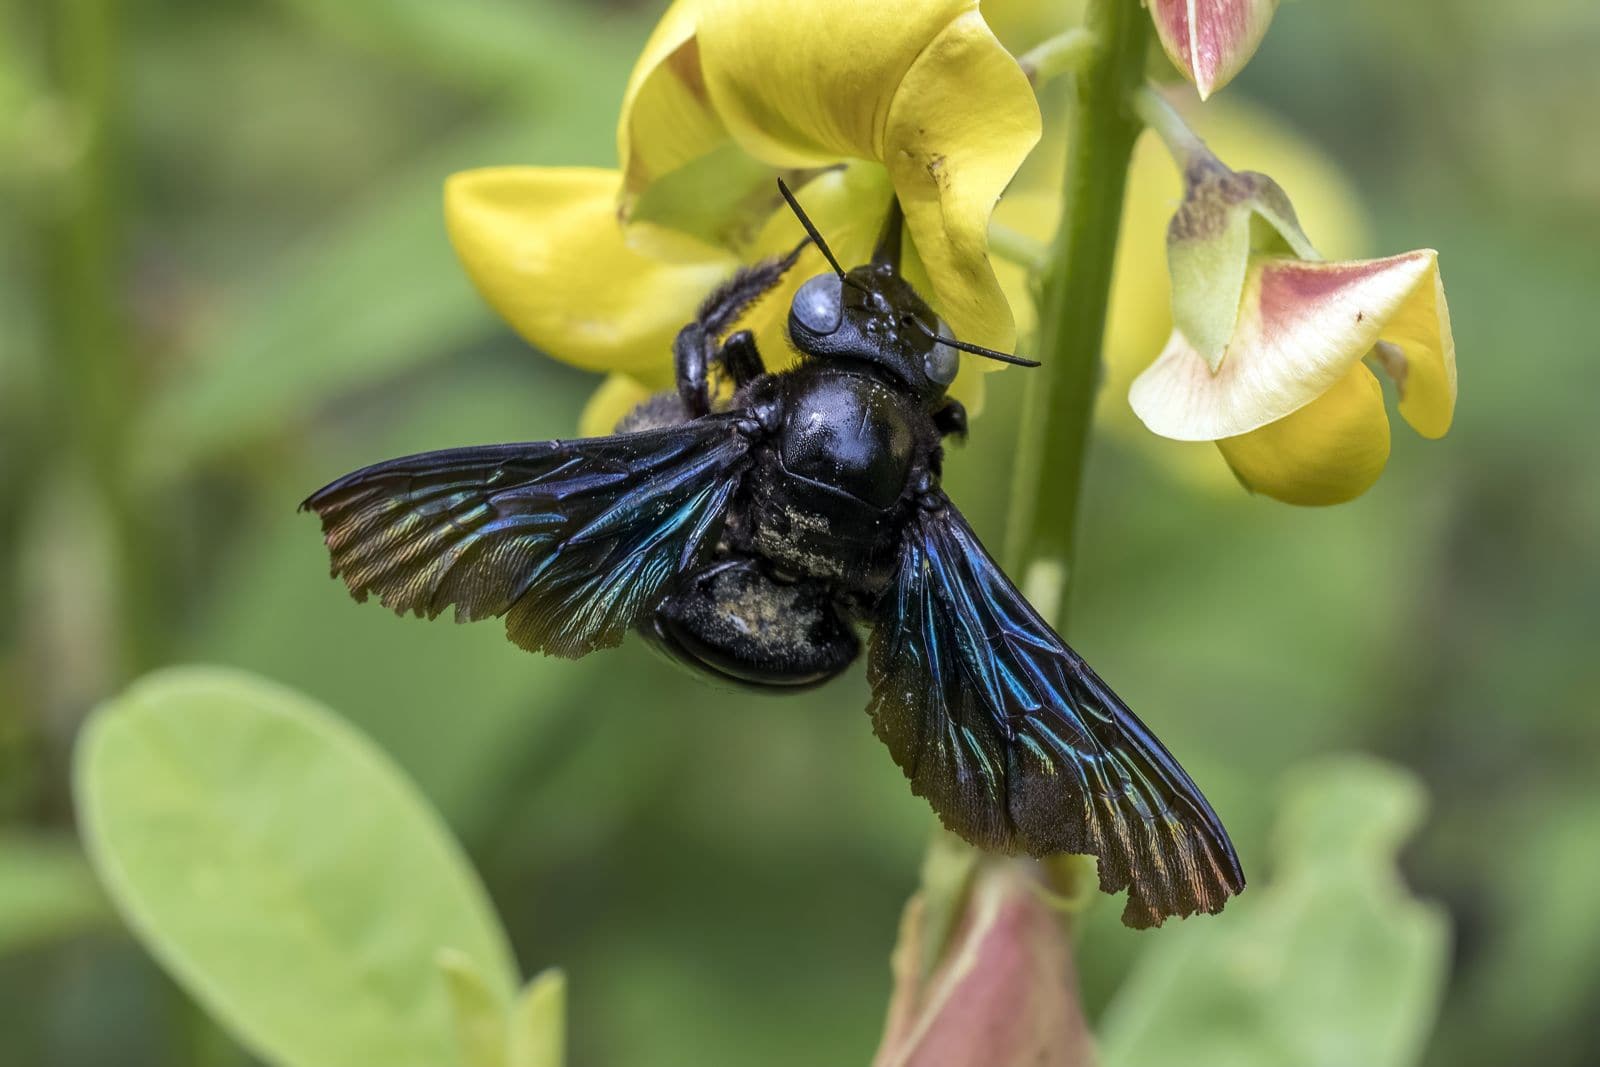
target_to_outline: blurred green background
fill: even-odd
[[[440,181],[453,170],[502,162],[613,164],[615,115],[628,70],[659,10],[653,5],[484,0],[0,1],[0,992],[0,1062],[74,1067],[247,1063],[110,919],[74,847],[66,768],[76,726],[95,703],[153,665],[202,659],[254,669],[338,707],[413,773],[467,845],[530,971],[559,962],[571,978],[576,1063],[860,1063],[875,1043],[888,990],[887,956],[931,821],[868,729],[860,673],[803,698],[765,699],[694,685],[635,646],[573,665],[517,654],[496,626],[429,625],[353,604],[327,574],[314,523],[293,509],[308,490],[362,462],[432,447],[569,434],[594,380],[531,353],[477,301],[453,259],[440,222]],[[1248,868],[1261,852],[1282,769],[1317,752],[1361,748],[1414,768],[1434,795],[1431,818],[1405,860],[1415,890],[1449,908],[1456,945],[1431,1065],[1590,1064],[1600,1043],[1600,850],[1600,656],[1600,366],[1589,316],[1600,273],[1600,12],[1582,0],[1289,3],[1233,93],[1268,107],[1339,158],[1374,218],[1378,249],[1439,248],[1461,357],[1457,427],[1437,445],[1397,428],[1391,470],[1355,504],[1317,512],[1191,489],[1143,449],[1106,437],[1093,457],[1072,638],[1181,756],[1230,826]],[[954,497],[997,539],[1020,374],[993,376],[989,410],[949,465]],[[1091,1012],[1103,1006],[1149,938],[1122,929],[1107,906],[1085,920],[1079,954]]]

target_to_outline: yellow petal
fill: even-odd
[[[988,228],[997,200],[1041,135],[1041,119],[1032,89],[1013,58],[1006,52],[975,10],[954,19],[921,53],[906,74],[889,110],[883,157],[905,211],[907,230],[928,272],[936,305],[959,339],[1007,351],[1015,347],[1016,331],[1010,308],[988,257]]]
[[[618,157],[623,172],[624,209],[649,183],[706,154],[728,139],[727,131],[711,105],[702,72],[695,31],[706,3],[701,0],[677,0],[662,17],[635,65],[624,94],[618,128]]]
[[[1305,505],[1331,505],[1357,498],[1377,480],[1387,462],[1390,446],[1389,426],[1379,381],[1363,364],[1357,363],[1325,393],[1290,415],[1244,435],[1217,441],[1217,446],[1241,482],[1251,490],[1290,504]]]
[[[814,166],[851,158],[883,160],[883,129],[891,102],[907,70],[933,39],[962,12],[976,9],[976,0],[906,0],[894,3],[862,3],[857,0],[809,0],[805,4],[753,3],[748,0],[706,0],[698,34],[702,70],[708,90],[730,133],[751,153],[777,166]]]
[[[1047,247],[1053,239],[1059,214],[1059,192],[1029,187],[1020,189],[1014,186],[1000,199],[993,216],[993,222],[1039,242],[1042,247]],[[1033,276],[1028,268],[1019,264],[992,257],[997,279],[1013,312],[1020,351],[1032,352],[1031,341],[1035,339],[1038,325]]]
[[[962,355],[957,376],[947,390],[947,395],[963,404],[970,418],[976,418],[982,411],[986,394],[986,380],[990,374],[1005,369],[1006,364],[972,355]],[[934,290],[927,267],[922,261],[915,245],[907,242],[903,252],[902,275],[929,303],[942,318],[947,316]]]
[[[579,418],[578,429],[581,437],[599,437],[613,434],[619,421],[650,396],[654,392],[627,374],[611,374],[606,377],[587,402]]]
[[[1278,0],[1150,0],[1149,6],[1161,43],[1172,61],[1197,87],[1200,97],[1204,99],[1231,80],[1255,53],[1276,10]]]
[[[1008,350],[1016,340],[1011,314],[987,257],[987,226],[997,198],[1039,136],[1040,122],[1036,99],[1019,67],[985,25],[974,0],[918,0],[888,5],[826,0],[791,5],[714,2],[709,3],[698,32],[702,71],[715,107],[735,139],[751,154],[776,167],[815,167],[850,159],[879,161],[887,167],[905,209],[910,237],[928,268],[933,300],[960,338]]]
[[[1243,434],[1291,414],[1327,391],[1369,352],[1382,333],[1420,293],[1432,293],[1437,273],[1435,253],[1422,251],[1376,260],[1335,263],[1313,263],[1266,257],[1254,260],[1247,276],[1238,327],[1220,368],[1214,374],[1205,360],[1177,330],[1160,358],[1134,382],[1128,398],[1137,415],[1157,434],[1179,440],[1213,440]]]
[[[556,358],[587,370],[625,371],[645,383],[665,386],[672,378],[671,340],[707,294],[738,266],[733,257],[720,255],[697,262],[666,264],[642,257],[626,246],[614,212],[620,173],[588,168],[507,167],[468,171],[451,176],[445,187],[445,214],[450,237],[471,279],[491,306],[531,343]]]
[[[1442,280],[1435,258],[1430,277],[1414,289],[1410,298],[1385,325],[1381,334],[1382,340],[1398,346],[1404,359],[1404,374],[1396,381],[1400,392],[1399,413],[1419,434],[1429,438],[1442,437],[1451,426],[1457,394],[1457,375],[1454,342]]]
[[[617,205],[628,245],[651,258],[693,262],[717,249],[740,253],[749,239],[752,217],[760,217],[780,204],[773,168],[747,154],[730,136],[713,106],[701,69],[697,27],[706,5],[702,0],[677,0],[659,22],[635,66],[626,89],[618,125],[618,153],[624,178]]]

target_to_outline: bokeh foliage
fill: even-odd
[[[408,771],[462,839],[524,961],[560,961],[578,993],[571,1027],[578,1063],[854,1063],[873,1045],[888,987],[887,956],[929,822],[868,730],[859,676],[796,699],[757,699],[689,683],[634,647],[572,665],[517,654],[494,627],[430,626],[353,604],[328,580],[314,525],[292,509],[307,490],[355,465],[407,450],[570,433],[592,381],[531,354],[478,304],[453,261],[439,217],[439,183],[455,168],[509,162],[610,164],[623,78],[656,13],[646,7],[502,0],[122,4],[103,47],[115,56],[100,233],[82,233],[71,186],[76,131],[59,97],[83,56],[59,45],[64,12],[95,13],[97,0],[40,5],[0,1],[0,774],[0,908],[0,997],[6,1057],[61,1066],[247,1063],[109,922],[72,846],[66,755],[86,711],[150,665],[197,658],[256,670],[337,707]],[[1587,305],[1599,276],[1600,152],[1585,103],[1600,97],[1600,15],[1580,0],[1503,5],[1481,0],[1286,5],[1253,64],[1229,90],[1285,115],[1342,161],[1373,212],[1378,246],[1440,248],[1463,362],[1462,404],[1451,437],[1426,449],[1402,433],[1385,479],[1357,503],[1320,513],[1198,491],[1115,437],[1100,442],[1091,470],[1073,640],[1179,753],[1233,830],[1248,866],[1264,866],[1281,768],[1330,749],[1365,748],[1418,771],[1434,800],[1403,861],[1414,886],[1446,907],[1456,946],[1429,1064],[1580,1064],[1600,1042],[1600,916],[1591,905],[1599,738],[1600,426],[1590,412],[1600,381]],[[997,540],[1019,378],[1007,371],[951,469],[952,495]],[[1101,908],[1088,917],[1079,947],[1091,1012],[1100,1012],[1152,944]],[[74,269],[69,239],[111,249],[110,272]]]

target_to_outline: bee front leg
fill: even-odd
[[[688,323],[679,333],[674,342],[675,371],[678,394],[689,418],[699,418],[711,412],[708,373],[712,358],[715,339],[699,321]]]
[[[680,332],[674,345],[678,394],[691,417],[700,417],[710,412],[711,406],[709,375],[711,367],[720,365],[729,376],[736,388],[742,387],[765,372],[765,365],[750,331],[742,330],[732,334],[718,349],[699,323],[691,323]]]
[[[735,333],[719,346],[718,340],[750,305],[778,284],[806,245],[804,241],[787,254],[770,258],[742,268],[710,294],[699,310],[697,318],[680,331],[673,345],[678,392],[691,417],[700,417],[710,412],[709,369],[719,361],[725,366],[736,385],[742,385],[765,370],[748,330]]]

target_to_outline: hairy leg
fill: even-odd
[[[709,373],[712,366],[722,363],[740,386],[764,370],[752,336],[746,331],[740,331],[721,343],[721,337],[750,305],[775,286],[794,263],[807,242],[803,242],[788,254],[770,258],[741,269],[711,293],[699,309],[696,319],[685,326],[674,341],[674,356],[678,392],[691,418],[710,412]]]

